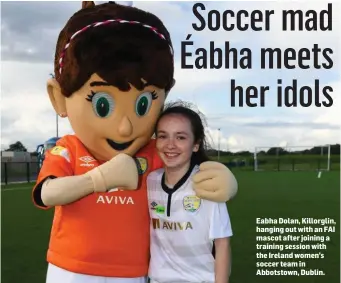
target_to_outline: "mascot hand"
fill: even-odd
[[[115,188],[120,187],[120,189],[133,190],[137,189],[138,185],[138,172],[137,165],[134,159],[126,154],[121,153],[114,157],[112,159],[88,172],[93,182],[95,192],[105,192],[111,189]]]
[[[234,197],[237,192],[237,182],[234,176],[228,168],[224,165],[218,162],[208,161],[200,164],[200,171],[193,176],[193,187],[198,197],[212,201],[219,202],[225,202],[229,200]]]

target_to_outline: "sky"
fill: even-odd
[[[226,31],[222,27],[216,31],[210,31],[207,24],[203,31],[194,31],[192,24],[201,24],[193,13],[193,7],[196,2],[151,2],[129,1],[136,7],[156,14],[164,23],[171,35],[175,53],[175,74],[176,84],[166,100],[171,101],[180,99],[192,102],[206,117],[208,140],[212,147],[235,152],[243,150],[254,151],[255,147],[294,146],[306,147],[340,143],[340,121],[339,110],[341,105],[340,50],[340,19],[335,12],[341,8],[334,3],[333,8],[332,31],[282,31],[282,10],[301,10],[305,12],[309,9],[317,11],[328,10],[327,1],[311,2],[291,2],[287,1],[265,2],[226,1],[222,2],[203,2],[206,10],[197,10],[207,22],[209,10],[219,11],[221,26],[223,21],[223,11],[232,10],[236,13],[242,10],[248,11],[261,10],[264,18],[267,10],[275,10],[270,17],[270,31],[265,31],[265,21],[256,24],[264,30]],[[1,150],[6,149],[8,145],[20,140],[30,151],[34,151],[37,145],[56,135],[56,116],[46,92],[46,82],[53,71],[53,63],[56,42],[60,31],[71,16],[80,9],[81,2],[1,2]],[[322,49],[331,48],[333,53],[329,55],[333,63],[332,69],[314,68],[314,58],[313,54],[303,62],[311,67],[307,69],[275,69],[260,69],[260,49],[265,48],[279,48],[283,51],[291,47],[297,52],[303,48],[311,50],[315,44]],[[216,63],[219,55],[210,56],[210,42],[214,43],[214,48],[222,48],[223,58],[227,57],[224,50],[227,44],[237,51],[236,58],[231,53],[230,62],[235,58],[238,62],[247,55],[242,52],[243,47],[251,50],[251,69],[241,69],[238,63],[236,68],[223,66],[219,69],[182,69],[181,59],[185,59],[187,64],[193,64],[197,58],[196,49],[205,48],[208,53],[208,64],[213,57]],[[305,86],[310,87],[314,95],[312,107],[277,107],[277,82],[279,78],[284,88],[293,84],[293,79],[297,80],[298,89]],[[258,103],[258,107],[239,106],[231,107],[231,79],[246,90],[249,86],[262,87],[269,87],[264,96],[266,105],[261,108],[259,99],[251,100]],[[331,107],[315,107],[314,100],[316,95],[320,97],[321,102],[325,100],[322,89],[327,86],[333,87],[333,91],[329,93],[334,103]],[[73,133],[67,119],[59,119],[59,136]],[[190,33],[193,46],[187,46],[185,51],[192,54],[185,58],[181,58],[181,44]],[[321,51],[315,63],[328,63]],[[213,26],[216,26],[217,12],[213,12]],[[228,18],[227,23],[236,23],[236,18]],[[242,23],[250,23],[250,18],[243,18]],[[319,79],[319,87],[315,85],[315,79]],[[292,59],[291,63],[298,66],[297,61]],[[128,2],[116,1],[122,5]],[[303,55],[308,56],[304,50]]]

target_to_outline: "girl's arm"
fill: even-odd
[[[231,263],[231,259],[230,242],[229,238],[218,238],[220,239],[215,239],[215,283],[229,283],[229,279]]]

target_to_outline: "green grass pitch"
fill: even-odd
[[[235,171],[239,184],[239,193],[228,205],[234,235],[231,240],[232,250],[232,271],[230,283],[339,283],[340,273],[340,172],[323,172],[321,178],[317,178],[317,172],[261,172]],[[44,283],[47,265],[45,260],[48,243],[53,211],[43,211],[34,207],[31,201],[31,184],[14,185],[2,186],[1,193],[2,203],[2,283]],[[332,239],[328,244],[325,252],[325,259],[305,259],[308,268],[319,268],[325,272],[326,276],[256,276],[256,245],[256,217],[287,218],[314,217],[318,218],[331,217],[337,221],[336,232],[331,234]]]

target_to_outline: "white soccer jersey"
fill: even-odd
[[[162,283],[167,282],[174,282],[178,283],[185,282],[215,282],[214,264],[215,260],[212,254],[213,240],[219,238],[223,238],[232,236],[232,232],[230,220],[226,205],[225,203],[217,203],[199,199],[192,188],[192,183],[191,179],[192,175],[198,171],[199,167],[197,165],[184,176],[173,189],[168,189],[165,185],[163,179],[164,170],[160,169],[150,173],[147,179],[147,188],[148,192],[149,208],[151,219],[151,257],[149,269],[149,277],[154,281]]]

